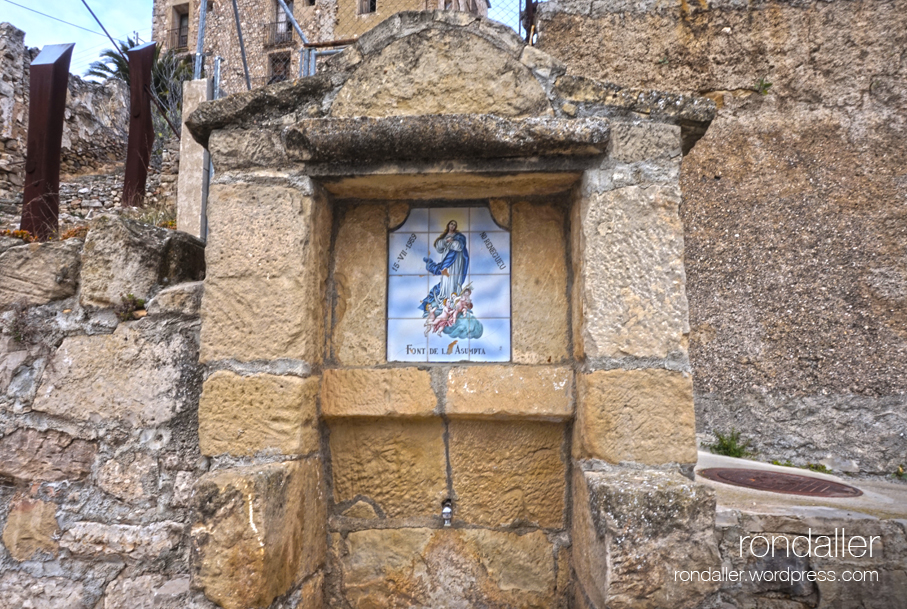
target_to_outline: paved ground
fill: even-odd
[[[826,475],[798,468],[778,466],[761,462],[715,455],[700,450],[696,470],[717,467],[730,467],[782,472],[832,480],[859,488],[865,494],[855,498],[817,498],[746,489],[711,481],[697,475],[697,481],[707,484],[716,490],[719,510],[730,509],[752,512],[795,515],[801,517],[815,516],[820,517],[860,518],[862,514],[884,519],[907,519],[907,484],[896,481],[888,482]]]

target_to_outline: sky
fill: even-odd
[[[8,22],[26,32],[25,44],[30,47],[42,47],[47,44],[76,43],[70,68],[71,73],[83,76],[91,62],[97,60],[100,52],[113,46],[80,0],[0,0],[0,22]],[[89,5],[112,36],[118,40],[133,36],[133,32],[137,32],[142,41],[149,41],[151,37],[152,0],[87,0]],[[34,13],[27,8],[52,16],[56,20]],[[74,27],[58,20],[62,20],[83,28]]]

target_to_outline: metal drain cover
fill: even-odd
[[[807,476],[770,471],[750,469],[726,468],[711,468],[697,471],[697,475],[708,479],[726,484],[760,490],[786,494],[819,497],[857,497],[863,495],[862,491],[854,487],[832,481]]]

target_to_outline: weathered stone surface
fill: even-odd
[[[521,421],[506,422],[453,420],[450,424],[450,460],[454,490],[458,499],[455,504],[454,518],[458,521],[487,526],[529,525],[550,528],[563,528],[567,469],[564,442],[564,428],[561,424]]]
[[[207,248],[209,270],[206,278],[202,306],[201,362],[225,359],[245,360],[293,358],[315,363],[320,361],[323,348],[324,324],[324,285],[327,275],[327,250],[330,239],[330,210],[320,196],[309,196],[297,186],[282,186],[237,183],[228,185],[212,185],[208,203],[209,238]],[[243,248],[235,247],[238,240],[243,242]]]
[[[334,326],[331,337],[331,348],[334,359],[342,365],[359,366],[379,364],[385,362],[386,323],[385,319],[386,301],[387,249],[386,206],[379,204],[349,206],[340,221],[334,248],[335,256],[333,277],[336,293],[332,316]]]
[[[318,572],[303,584],[299,592],[300,601],[296,609],[323,609],[324,605],[324,573]]]
[[[572,320],[574,324],[581,323],[580,331],[583,351],[587,358],[652,357],[666,358],[669,354],[686,353],[686,339],[689,329],[683,258],[683,228],[677,212],[681,194],[676,186],[631,186],[602,193],[586,192],[579,206],[579,244],[574,246],[574,256],[581,256],[580,273],[574,295],[581,307],[581,318]]]
[[[611,370],[578,375],[577,416],[574,431],[573,453],[576,458],[598,458],[614,463],[630,461],[648,464],[675,463],[694,463],[696,459],[695,425],[691,377],[682,373],[656,369],[642,370]]]
[[[213,131],[232,125],[246,125],[252,123],[259,123],[268,118],[278,118],[293,112],[299,107],[311,103],[320,104],[324,95],[332,89],[331,79],[329,75],[319,74],[310,78],[281,82],[274,85],[234,94],[215,101],[202,102],[186,121],[187,129],[197,141],[204,146],[208,146],[208,139]]]
[[[328,417],[371,416],[414,416],[418,417],[433,416],[437,407],[437,398],[431,384],[429,371],[413,368],[397,368],[393,369],[325,369],[321,398],[322,416]]]
[[[512,308],[512,349],[514,362],[534,364],[560,362],[567,358],[568,332],[567,273],[565,243],[565,218],[562,210],[550,205],[536,205],[523,202],[512,205],[512,258],[520,263],[513,266],[511,280]]]
[[[56,504],[39,500],[32,500],[23,498],[13,504],[9,511],[2,535],[3,544],[14,559],[21,562],[29,559],[36,551],[40,550],[53,554],[57,553],[58,543],[52,538],[58,532],[58,524],[55,516],[57,508]]]
[[[713,442],[713,431],[725,433],[733,428],[744,430],[741,437],[751,442],[751,448],[763,460],[789,460],[799,465],[822,462],[838,473],[854,469],[880,476],[888,476],[904,463],[904,438],[900,435],[907,426],[907,395],[869,396],[849,394],[839,395],[790,395],[749,391],[725,392],[694,393],[697,427],[704,442]],[[694,374],[694,389],[697,382]]]
[[[530,70],[509,54],[476,35],[462,31],[429,30],[392,42],[375,55],[367,56],[341,89],[331,108],[332,116],[389,116],[448,113],[479,114],[496,114],[502,116],[523,116],[540,114],[550,111],[545,92]]]
[[[858,462],[865,473],[890,475],[904,459],[903,437],[907,377],[903,363],[907,354],[907,260],[904,256],[905,110],[907,99],[905,63],[889,59],[900,56],[907,19],[904,3],[747,3],[717,0],[701,11],[696,4],[596,2],[561,1],[543,4],[540,47],[567,62],[571,72],[629,85],[707,94],[722,107],[707,133],[684,159],[681,180],[687,290],[690,306],[690,348],[700,433],[746,429],[759,458],[817,462],[831,455]],[[763,77],[772,86],[760,96],[759,82]]]
[[[163,289],[147,304],[146,309],[149,315],[172,315],[195,316],[199,314],[204,282],[187,282]]]
[[[81,479],[89,473],[97,451],[97,445],[93,442],[77,439],[59,431],[49,430],[44,432],[28,428],[20,428],[0,439],[0,477],[7,477],[22,481],[46,481],[50,482]]]
[[[489,207],[493,218],[497,224],[506,229],[511,229],[511,205],[507,200],[497,199],[491,199],[489,202]]]
[[[259,374],[245,377],[223,369],[212,374],[204,384],[199,406],[199,446],[203,455],[229,454],[239,456],[250,456],[262,451],[277,451],[283,454],[307,454],[319,450],[320,438],[317,422],[316,402],[320,379],[316,377],[305,378]]]
[[[197,382],[197,325],[146,319],[137,322],[120,324],[112,335],[74,336],[65,339],[51,360],[38,391],[33,408],[39,411],[81,420],[116,420],[132,426],[150,426],[162,424],[190,406],[191,393],[186,390]]]
[[[83,305],[106,307],[119,304],[128,293],[147,301],[157,289],[185,281],[197,281],[205,276],[205,244],[188,234],[161,228],[121,218],[110,221],[98,223],[88,234],[83,250],[80,301]]]
[[[207,183],[210,161],[207,150],[189,137],[180,139],[179,156],[180,160],[177,191],[176,224],[177,228],[198,238],[204,238],[203,200],[207,190]],[[181,98],[183,123],[185,127],[185,119],[197,108],[199,103],[213,97],[213,78],[183,81]]]
[[[372,505],[364,501],[360,500],[342,512],[342,516],[350,518],[367,519],[377,518],[377,514]]]
[[[27,573],[8,571],[0,577],[0,608],[5,609],[71,609],[83,606],[84,587],[82,583],[61,577],[55,577],[37,578]]]
[[[398,202],[392,202],[388,203],[387,213],[388,217],[387,227],[390,231],[398,228],[404,223],[408,216],[410,211],[410,203],[403,201]]]
[[[198,482],[194,499],[199,520],[192,528],[192,552],[191,563],[193,586],[202,589],[207,597],[225,609],[268,606],[274,598],[317,570],[324,562],[326,546],[326,498],[324,494],[321,459],[305,460],[217,471],[206,475]]]
[[[492,196],[541,196],[569,191],[579,180],[581,174],[577,172],[541,172],[510,174],[506,175],[450,172],[446,171],[440,163],[436,172],[421,171],[415,174],[375,174],[325,179],[323,183],[325,190],[339,198],[351,198],[369,200],[382,200],[402,198],[419,200],[454,199],[482,199]]]
[[[354,419],[335,419],[329,423],[334,495],[335,503],[351,500],[360,495],[368,497],[389,518],[437,516],[440,512],[442,501],[447,497],[446,464],[442,421],[438,418],[420,420]]]
[[[161,558],[171,552],[178,551],[186,528],[182,523],[167,521],[144,526],[105,524],[93,522],[77,522],[64,532],[60,540],[60,547],[69,551],[73,554],[90,557],[109,556],[117,555],[129,557],[136,560]]]
[[[0,253],[0,310],[16,304],[37,305],[72,296],[78,287],[82,244],[81,240],[73,239],[60,242],[36,243],[11,247]]]
[[[450,609],[457,607],[556,607],[553,551],[544,534],[538,531],[521,535],[486,530],[386,529],[352,532],[343,541],[343,555],[335,558],[343,574],[343,597],[353,607],[428,607]]]
[[[715,499],[713,491],[702,485],[691,482],[679,474],[655,470],[611,468],[606,471],[581,471],[578,467],[574,474],[573,560],[579,586],[597,607],[629,608],[692,607],[719,588],[717,582],[674,582],[674,570],[702,570],[720,568],[720,558],[714,533],[715,519]]]
[[[573,418],[573,371],[566,367],[526,366],[453,367],[448,375],[445,413],[452,417],[501,417],[563,419]]]
[[[679,165],[681,153],[680,127],[674,125],[648,122],[620,122],[614,121],[612,125],[611,148],[609,159],[621,163],[629,163],[666,158],[675,159]]]
[[[585,113],[635,120],[641,115],[663,122],[680,126],[684,152],[688,152],[703,135],[718,111],[713,100],[703,96],[678,94],[648,89],[625,87],[580,76],[568,75],[556,79],[555,92],[567,102],[562,109],[568,114],[574,114],[578,111],[568,112],[567,104]]]
[[[588,118],[572,120],[551,117],[505,118],[489,114],[474,115],[447,113],[398,118],[375,118],[359,116],[350,118],[306,119],[300,122],[286,134],[286,149],[298,161],[325,162],[350,162],[404,160],[426,161],[460,159],[497,159],[513,157],[554,156],[597,156],[607,151],[610,129],[608,118]]]
[[[128,502],[133,502],[156,495],[159,470],[157,460],[144,453],[125,454],[105,462],[97,472],[98,485],[106,492]]]
[[[170,577],[159,575],[144,575],[136,577],[120,577],[109,584],[105,590],[103,602],[97,609],[208,609],[212,606],[203,599],[192,598],[197,594],[190,591],[190,577],[183,575]]]

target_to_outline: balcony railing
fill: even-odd
[[[265,38],[267,46],[279,46],[293,44],[295,33],[294,29],[289,21],[271,23],[265,25],[266,31],[266,36]]]
[[[173,50],[180,50],[188,48],[189,36],[189,32],[188,28],[178,28],[170,30],[169,35],[169,48]]]

